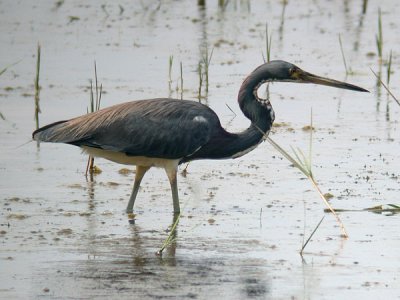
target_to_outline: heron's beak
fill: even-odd
[[[328,78],[318,76],[301,70],[296,70],[298,71],[294,74],[293,74],[297,79],[300,82],[307,83],[311,83],[339,88],[363,92],[369,92],[369,91],[365,89],[358,86]]]

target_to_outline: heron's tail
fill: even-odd
[[[32,136],[33,140],[44,142],[65,142],[65,140],[60,137],[59,130],[65,122],[67,122],[65,119],[64,121],[60,121],[47,125],[36,130],[32,133]]]

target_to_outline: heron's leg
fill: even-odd
[[[174,212],[175,214],[180,213],[180,208],[178,191],[177,182],[177,169],[175,166],[174,168],[168,169],[166,167],[166,172],[170,182],[173,200],[173,204]]]
[[[126,211],[127,213],[131,213],[133,212],[133,208],[138,191],[143,177],[145,174],[150,168],[151,167],[140,166],[136,166],[136,172],[133,189],[130,197],[129,202],[127,206]]]

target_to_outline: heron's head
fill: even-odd
[[[306,83],[311,83],[339,88],[351,90],[365,92],[369,92],[366,89],[347,83],[319,76],[309,73],[305,71],[293,64],[283,61],[279,60],[275,60],[260,66],[260,67],[255,70],[254,73],[263,73],[268,77],[268,81],[281,81],[285,82]]]

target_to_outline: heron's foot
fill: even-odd
[[[129,224],[134,225],[135,223],[136,218],[135,220],[136,215],[132,212],[132,211],[131,209],[128,213],[128,208],[126,212],[127,214]]]

